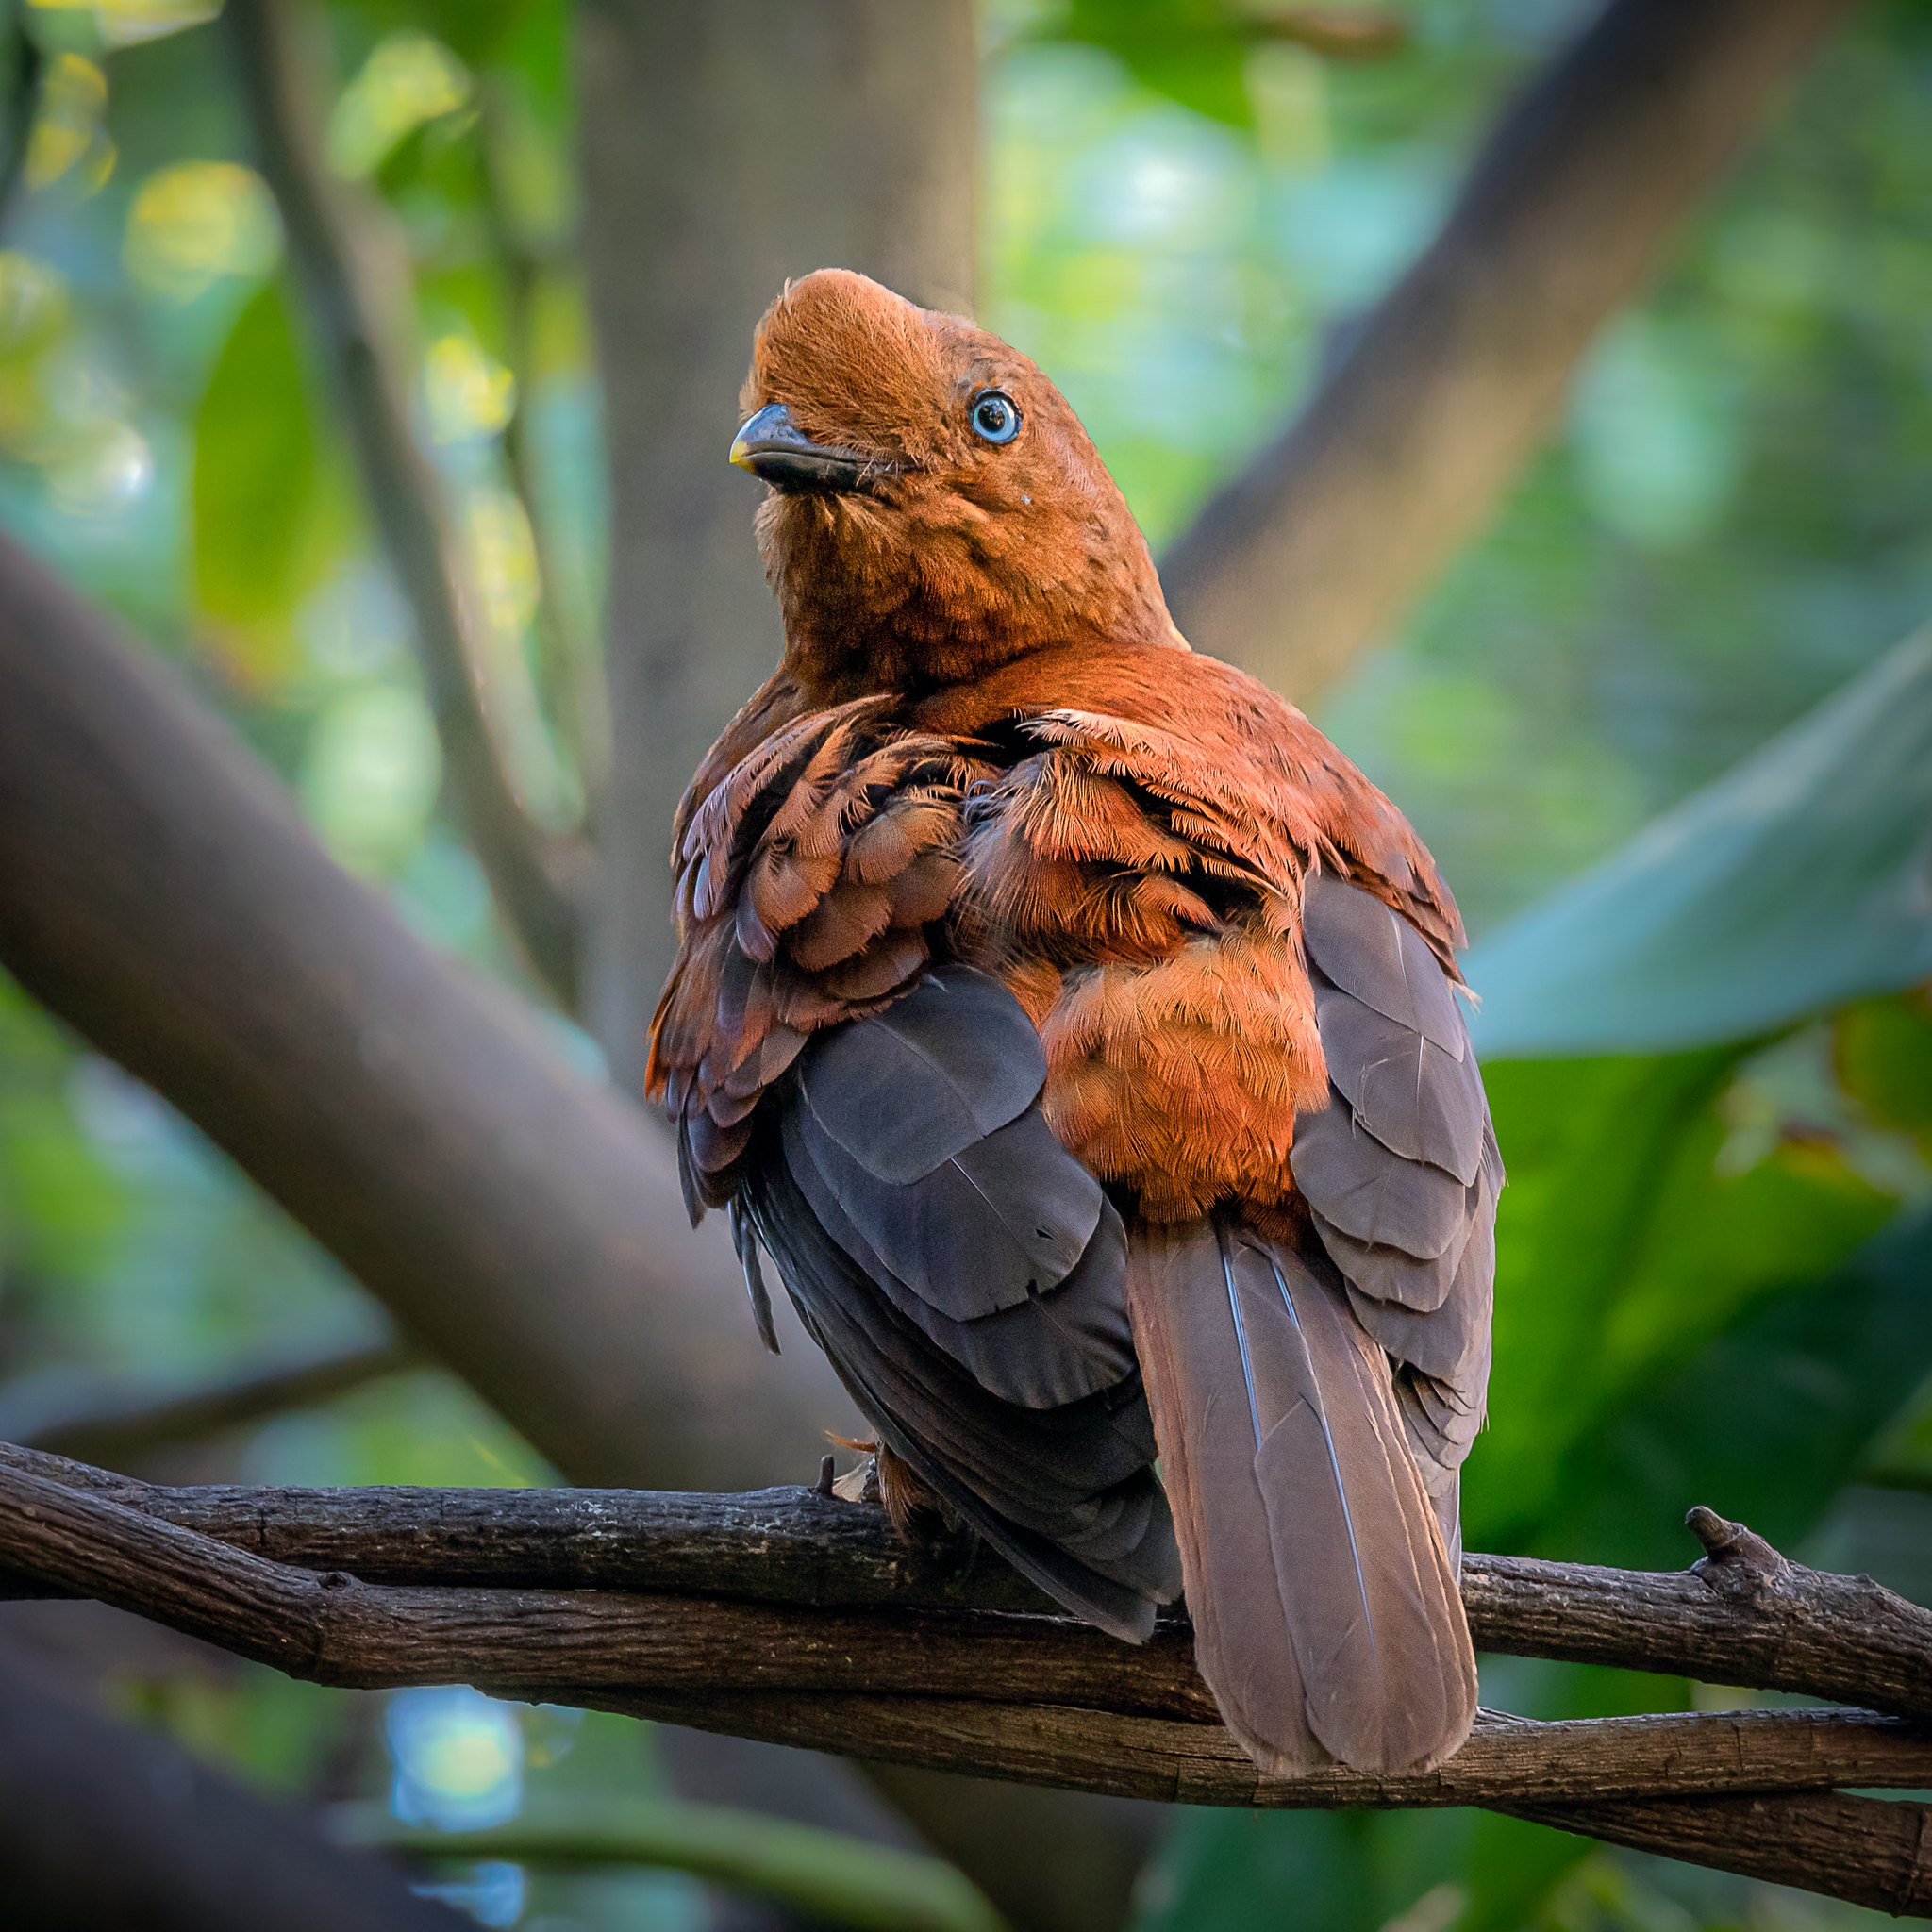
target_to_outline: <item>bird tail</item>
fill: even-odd
[[[1329,1268],[1234,1219],[1216,1219],[1135,1228],[1129,1242],[1128,1300],[1178,1539],[1199,1667],[1232,1733],[1265,1772],[1293,1775],[1332,1760],[1385,1774],[1434,1766],[1467,1738],[1475,1713],[1476,1671],[1453,1561],[1407,1445],[1385,1353],[1365,1335]]]

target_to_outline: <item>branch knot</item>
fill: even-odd
[[[1701,1504],[1687,1512],[1686,1525],[1703,1545],[1707,1554],[1691,1565],[1691,1573],[1719,1597],[1741,1606],[1758,1606],[1780,1593],[1793,1581],[1793,1566],[1763,1538],[1742,1524],[1726,1519]]]

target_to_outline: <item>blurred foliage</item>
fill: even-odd
[[[1932,9],[1890,0],[1856,19],[1674,253],[1662,283],[1598,348],[1551,449],[1406,632],[1321,703],[1321,719],[1418,820],[1481,935],[1602,858],[1890,652],[1932,612]],[[1501,1230],[1494,1416],[1466,1485],[1470,1543],[1674,1566],[1685,1506],[1703,1500],[1812,1556],[1932,1592],[1931,1006],[1893,977],[1805,974],[1848,927],[1835,852],[1707,838],[1692,912],[1742,884],[1782,922],[1706,921],[1695,963],[1779,983],[1739,1039],[1701,1010],[1653,1038],[1542,1024],[1539,1053],[1489,1073],[1510,1177]],[[37,1],[23,11],[42,69],[0,253],[0,517],[175,659],[279,773],[325,841],[438,946],[508,971],[478,868],[438,808],[440,759],[400,606],[375,556],[267,192],[251,168],[208,0]],[[1286,8],[1268,0],[987,0],[983,312],[1066,388],[1158,543],[1285,418],[1343,325],[1423,242],[1503,92],[1578,19],[1581,0],[1416,0],[1403,8]],[[567,821],[586,791],[568,705],[599,609],[603,533],[596,402],[575,231],[563,0],[326,0],[339,83],[327,126],[331,162],[384,212],[416,293],[422,430],[458,507],[491,619],[488,673],[519,781],[546,818]],[[210,1372],[274,1342],[362,1332],[357,1291],[162,1107],[0,988],[0,1372]],[[1486,1817],[1184,1814],[1145,1884],[1142,1928],[1224,1932],[1293,1922],[1338,1932],[1847,1925],[1859,1915]],[[436,1692],[386,1700],[312,1690],[256,1670],[142,1656],[112,1673],[122,1705],[291,1794],[381,1802],[420,1827],[663,1791],[648,1727]],[[537,1482],[540,1461],[447,1376],[428,1370],[169,1459],[182,1480]],[[438,1880],[484,1923],[666,1929],[700,1923],[691,1880],[478,1859]],[[1903,783],[1927,725],[1923,680],[1893,700],[1898,785],[1867,758],[1828,801],[1924,905]],[[1487,1699],[1541,1715],[1665,1707],[1713,1693],[1671,1681],[1490,1659]],[[1510,990],[1556,983],[1556,938],[1608,958],[1634,924],[1579,887],[1497,941],[1496,1025]],[[1324,58],[1297,25],[1310,11],[1399,25],[1359,61]],[[1650,911],[1639,845],[1609,867]],[[1690,1013],[1642,979],[1658,1021]]]

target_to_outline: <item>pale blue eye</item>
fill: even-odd
[[[1018,434],[1022,421],[1020,410],[1009,396],[998,390],[988,390],[974,398],[971,407],[971,421],[975,433],[990,443],[1004,444],[1011,441]]]

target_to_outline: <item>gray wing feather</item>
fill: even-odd
[[[883,1014],[850,1022],[811,1042],[773,1096],[746,1165],[745,1194],[752,1221],[806,1324],[882,1439],[939,1494],[1022,1570],[1080,1614],[1123,1636],[1147,1635],[1156,1605],[1178,1593],[1179,1569],[1171,1519],[1153,1470],[1155,1441],[1125,1303],[1125,1230],[1097,1182],[1054,1139],[1040,1109],[1044,1058],[1026,1014],[997,981],[960,967],[933,972]]]
[[[908,1184],[1023,1114],[1041,1093],[1047,1069],[1038,1034],[1018,1004],[996,980],[964,967],[937,968],[921,980],[917,1001],[904,1000],[855,1026],[837,1029],[807,1056],[798,1074],[801,1091],[821,1126],[876,1178],[892,1184]]]
[[[1395,1365],[1395,1392],[1404,1430],[1451,1549],[1459,1550],[1458,1473],[1482,1421],[1491,1357],[1496,1204],[1505,1177],[1474,1056],[1448,978],[1417,931],[1372,893],[1322,874],[1310,880],[1305,904],[1305,940],[1316,993],[1318,1025],[1330,1074],[1329,1105],[1298,1119],[1291,1166],[1320,1238],[1341,1273],[1356,1316]]]
[[[1397,1250],[1415,1260],[1433,1261],[1446,1255],[1468,1225],[1473,1191],[1451,1173],[1390,1150],[1358,1120],[1339,1088],[1331,1085],[1330,1104],[1322,1110],[1298,1117],[1291,1161],[1297,1186],[1318,1213],[1357,1241]]]
[[[1304,904],[1304,941],[1311,961],[1331,983],[1383,1016],[1421,1034],[1435,1045],[1460,1059],[1469,1050],[1467,1031],[1446,975],[1415,927],[1373,894],[1324,874],[1310,879]]]
[[[1036,1108],[899,1183],[879,1179],[863,1158],[824,1130],[808,1094],[808,1106],[792,1110],[798,1135],[880,1259],[914,1293],[954,1321],[968,1321],[1017,1306],[1061,1282],[1084,1256],[1107,1204],[1099,1183],[1056,1142]],[[825,1061],[858,1060],[864,1044],[832,1041]],[[811,1069],[821,1091],[828,1078],[823,1066]]]
[[[1485,1112],[1480,1077],[1473,1053],[1453,1054],[1409,1025],[1388,1018],[1343,990],[1316,978],[1317,1022],[1334,1083],[1351,1106],[1357,1122],[1393,1153],[1446,1171],[1466,1186],[1475,1181],[1482,1157]],[[1431,958],[1428,969],[1441,974]]]

